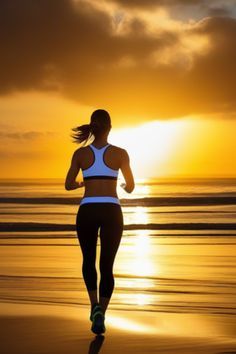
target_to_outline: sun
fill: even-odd
[[[185,133],[184,124],[184,120],[173,119],[166,121],[155,121],[137,126],[124,128],[125,129],[115,129],[110,132],[110,142],[126,149],[129,153],[131,166],[134,172],[136,178],[142,178],[164,176],[167,170],[169,170],[169,161],[174,153]]]

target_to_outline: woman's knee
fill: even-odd
[[[108,275],[106,276],[112,275],[113,271],[114,258],[113,257],[108,259],[107,257],[100,257],[100,260],[99,267],[101,275]]]

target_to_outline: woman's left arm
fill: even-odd
[[[80,169],[80,165],[78,153],[78,150],[76,150],[73,154],[70,167],[67,174],[65,181],[65,189],[68,190],[73,190],[84,186],[84,182],[78,182],[75,180],[78,174]]]

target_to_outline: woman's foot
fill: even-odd
[[[92,322],[92,324],[91,329],[93,333],[98,334],[104,333],[106,330],[104,322],[105,321],[105,317],[101,307],[98,303],[97,303],[93,305],[90,317],[90,319]]]

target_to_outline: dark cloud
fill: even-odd
[[[230,10],[228,8],[224,7],[209,7],[208,11],[208,15],[212,17],[219,17],[221,16],[226,17],[230,17]]]
[[[0,4],[0,38],[2,51],[0,60],[1,66],[1,85],[0,90],[4,91],[17,88],[46,87],[52,82],[54,87],[56,82],[60,88],[60,82],[73,77],[78,78],[78,86],[82,86],[83,80],[92,79],[95,73],[99,74],[99,70],[107,65],[120,59],[124,56],[130,56],[140,58],[145,57],[152,51],[167,45],[175,40],[175,35],[168,33],[164,34],[159,38],[152,38],[146,35],[144,29],[144,23],[138,20],[131,21],[128,36],[122,38],[112,36],[113,26],[112,18],[104,12],[96,10],[86,3],[82,3],[77,7],[73,6],[72,2],[68,0],[16,0],[2,0]]]
[[[120,114],[138,115],[141,119],[155,117],[163,118],[195,113],[230,111],[235,110],[235,57],[236,51],[234,43],[236,34],[236,20],[227,17],[207,18],[192,29],[189,33],[209,37],[211,45],[207,53],[194,55],[191,70],[171,63],[154,65],[148,60],[154,52],[158,57],[165,50],[179,45],[181,35],[170,31],[163,31],[155,36],[149,32],[146,24],[138,18],[124,22],[122,35],[115,32],[115,20],[105,11],[99,10],[84,2],[76,4],[68,0],[0,0],[0,43],[1,47],[0,66],[0,95],[15,91],[35,89],[42,90],[58,90],[66,97],[94,107],[103,107]],[[187,3],[182,0],[177,3]]]
[[[197,5],[201,4],[205,4],[209,2],[209,0],[114,0],[114,2],[118,3],[126,7],[132,7],[147,8],[147,9],[151,7],[170,6],[182,5],[187,6]]]
[[[69,0],[2,0],[0,4],[0,30],[1,56],[0,60],[1,66],[1,91],[11,90],[16,88],[29,89],[35,86],[45,88],[49,84],[48,75],[55,80],[59,75],[64,76],[67,67],[77,60],[77,69],[82,72],[81,63],[86,57],[91,59],[91,55],[96,53],[97,49],[102,50],[103,38],[107,36],[107,31],[111,30],[111,22],[108,16],[97,11],[89,11],[88,6],[84,5],[80,7],[77,11]]]
[[[236,55],[235,39],[236,33],[236,20],[232,18],[222,17],[216,17],[203,20],[195,31],[195,33],[209,35],[211,40],[211,49],[206,56],[197,56],[195,59],[195,64],[188,78],[187,82],[192,94],[192,101],[196,99],[198,103],[202,101],[205,108],[220,109],[225,112],[230,111],[235,111],[236,105],[235,97],[236,93],[236,67],[235,69]]]
[[[169,8],[178,6],[185,7],[189,7],[194,6],[201,7],[207,9],[212,10],[212,14],[218,15],[223,13],[222,12],[229,14],[226,8],[222,5],[223,1],[222,1],[219,6],[219,2],[216,0],[144,0],[113,0],[114,2],[123,6],[123,7],[130,8],[151,9],[154,7],[169,7]],[[231,0],[233,1],[225,1],[226,5],[236,6],[236,0]]]
[[[42,132],[32,131],[28,131],[26,132],[0,132],[0,140],[5,139],[24,140],[35,140],[44,137],[49,136],[53,136],[57,133],[53,132]]]

